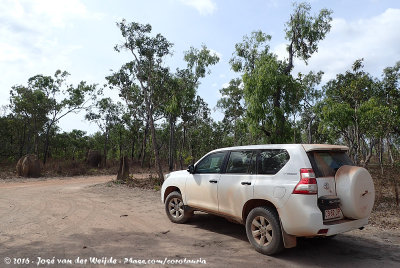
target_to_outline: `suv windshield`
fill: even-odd
[[[317,177],[330,177],[335,176],[336,172],[341,166],[346,165],[354,165],[351,160],[345,152],[331,151],[313,151],[307,153],[311,163],[313,169]]]

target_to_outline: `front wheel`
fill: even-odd
[[[166,213],[168,217],[172,222],[177,223],[184,223],[193,215],[193,211],[189,209],[184,205],[182,197],[180,193],[175,191],[174,191],[167,196],[165,203],[165,207]]]
[[[268,207],[259,207],[252,209],[246,220],[246,233],[249,241],[256,250],[262,254],[271,255],[278,253],[284,249],[282,234],[278,216],[275,211]]]

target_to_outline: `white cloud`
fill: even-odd
[[[213,13],[217,8],[217,7],[216,3],[211,0],[180,0],[182,3],[188,6],[190,6],[194,8],[202,15],[208,15]]]
[[[59,39],[64,31],[73,28],[78,19],[91,20],[97,20],[102,18],[101,14],[90,12],[80,0],[60,0],[56,1],[48,0],[33,1],[21,0],[4,0],[0,6],[0,72],[4,78],[0,82],[0,88],[2,96],[15,84],[25,83],[26,81],[21,81],[21,73],[26,79],[31,75],[40,73],[50,75],[54,73],[56,69],[61,67],[68,70],[71,63],[70,58],[71,53],[76,50],[81,48],[78,40],[68,40],[68,43]],[[0,105],[7,102],[6,98],[0,99]]]
[[[394,9],[390,8],[377,16],[366,19],[354,20],[347,20],[340,18],[334,18],[332,22],[332,27],[326,38],[319,43],[319,51],[312,56],[307,67],[301,60],[296,59],[294,73],[300,72],[305,73],[311,70],[317,71],[321,70],[325,72],[323,83],[333,78],[338,74],[350,69],[353,62],[357,59],[364,58],[364,63],[366,70],[375,76],[380,76],[384,67],[390,66],[400,59],[400,33],[397,26],[400,25],[400,9]],[[280,59],[287,58],[286,44],[281,44],[275,47],[274,51]]]
[[[222,53],[219,52],[215,50],[211,49],[209,49],[210,53],[218,56],[221,63],[222,59],[223,56]]]
[[[77,48],[76,45],[69,46],[61,44],[56,37],[56,33],[67,27],[73,27],[73,23],[74,19],[100,19],[102,15],[89,12],[80,0],[60,0],[56,1],[48,0],[35,1],[17,0],[5,0],[0,7],[0,63],[18,61],[32,59],[43,59],[44,53],[52,59],[54,55],[49,55],[53,52],[59,55]]]

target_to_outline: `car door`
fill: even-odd
[[[259,154],[257,158],[257,178],[255,182],[254,195],[254,199],[265,199],[270,201],[277,205],[281,205],[285,197],[289,195],[285,185],[285,176],[282,175],[281,172],[287,172],[286,165],[290,158],[290,156],[286,149],[263,149]],[[294,172],[291,169],[290,172]]]
[[[218,212],[218,185],[220,178],[223,165],[227,152],[216,152],[208,155],[201,160],[194,168],[194,173],[189,175],[186,181],[186,204],[192,207],[209,211],[214,212]]]
[[[232,151],[230,153],[225,172],[221,176],[218,185],[218,204],[219,213],[230,216],[240,218],[242,217],[242,209],[244,205],[248,200],[253,198],[253,190],[255,173],[256,157],[256,151]]]

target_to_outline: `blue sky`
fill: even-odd
[[[114,45],[120,42],[121,36],[115,22],[124,18],[128,21],[152,24],[154,33],[162,33],[169,41],[174,43],[174,55],[166,60],[171,69],[184,66],[183,52],[191,47],[198,47],[205,44],[222,58],[219,64],[212,67],[212,74],[201,81],[198,94],[206,100],[212,110],[220,97],[219,90],[228,83],[230,79],[239,76],[230,70],[229,60],[234,50],[235,43],[240,42],[243,36],[255,30],[260,30],[272,35],[271,48],[282,60],[286,55],[286,41],[284,37],[284,26],[292,10],[292,1],[264,0],[233,1],[207,0],[149,0],[145,1],[131,0],[37,0],[33,1],[15,0],[0,0],[0,106],[8,104],[10,87],[17,84],[26,84],[28,78],[36,74],[53,75],[57,69],[67,70],[71,74],[69,81],[75,84],[82,80],[103,85],[105,76],[110,74],[111,69],[117,70],[123,63],[130,60],[128,53],[117,54],[113,49]],[[384,67],[391,66],[400,60],[400,1],[371,0],[357,1],[334,1],[310,0],[314,14],[321,8],[333,9],[332,30],[320,44],[318,52],[310,60],[308,66],[296,60],[293,73],[323,70],[325,73],[323,81],[331,80],[337,73],[346,71],[357,58],[365,58],[365,69],[379,78]],[[97,130],[96,125],[83,121],[83,114],[71,114],[61,121],[60,125],[63,130],[69,131],[75,128],[92,133]],[[223,118],[218,111],[213,111],[213,116],[216,120]],[[118,100],[118,92],[107,92],[113,99]]]

